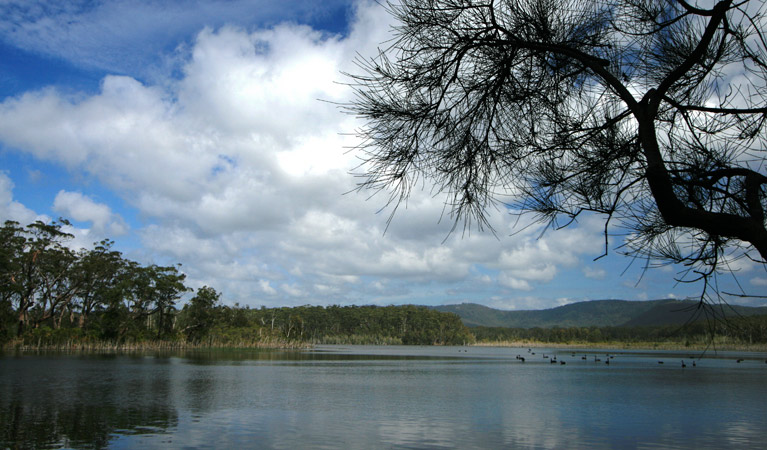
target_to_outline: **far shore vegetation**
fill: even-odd
[[[192,294],[178,266],[145,266],[126,259],[106,240],[95,245],[93,249],[75,251],[64,245],[72,236],[64,231],[67,220],[48,224],[39,222],[23,227],[15,222],[7,222],[0,229],[0,347],[7,349],[33,350],[37,349],[98,351],[218,348],[304,348],[319,344],[414,345],[459,345],[568,346],[625,348],[707,348],[761,350],[767,349],[767,316],[738,317],[724,321],[699,321],[681,326],[629,327],[511,328],[466,327],[457,314],[414,305],[390,306],[302,306],[273,308],[223,305],[218,291],[206,285]],[[183,306],[178,305],[186,295],[190,297]]]
[[[680,325],[646,326],[573,327],[531,328],[477,327],[469,328],[476,340],[476,345],[522,347],[533,347],[548,346],[582,348],[643,349],[676,350],[694,349],[699,350],[711,349],[720,350],[767,351],[767,315],[736,317],[724,319],[702,318],[691,323]]]

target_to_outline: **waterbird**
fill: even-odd
[[[744,359],[740,358],[735,362],[740,363],[744,361]]]
[[[519,360],[524,363],[525,362],[525,358],[523,357],[519,357]]]
[[[585,355],[580,359],[585,360],[587,360],[587,356]]]
[[[693,359],[692,366],[695,367],[696,367],[696,363]]]
[[[565,365],[566,364],[566,360],[565,362],[564,360],[560,362],[560,365]]]
[[[664,364],[664,362],[659,360],[658,363],[659,364]]]
[[[681,363],[682,368],[685,368],[686,366],[685,362],[684,361],[683,359]]]
[[[607,364],[605,365],[609,365],[610,364],[610,360],[608,359],[606,359],[605,363]]]

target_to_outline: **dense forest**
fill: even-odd
[[[73,250],[65,244],[74,237],[65,232],[66,219],[48,224],[36,222],[25,227],[8,220],[0,230],[0,343],[7,345],[44,346],[75,346],[105,344],[124,345],[152,342],[196,345],[267,346],[291,346],[312,343],[461,344],[471,342],[472,337],[457,315],[415,306],[362,307],[318,306],[252,309],[245,307],[223,305],[218,292],[212,287],[202,287],[193,295],[184,283],[185,277],[178,266],[143,265],[127,259],[113,248],[113,242],[105,239],[90,250]],[[181,309],[179,303],[185,295],[191,297]]]
[[[577,327],[525,328],[490,327],[474,327],[470,328],[477,341],[487,343],[520,342],[529,342],[559,344],[585,344],[614,343],[631,344],[664,343],[685,346],[707,346],[712,344],[733,345],[742,345],[767,344],[767,314],[758,316],[738,317],[724,320],[716,318],[698,320],[681,325]]]
[[[478,304],[468,303],[435,306],[434,309],[445,312],[452,312],[459,315],[464,323],[470,327],[542,328],[625,327],[648,327],[681,325],[700,320],[710,319],[720,321],[726,321],[746,316],[767,315],[767,306],[756,307],[724,303],[702,302],[698,300],[661,299],[657,300],[630,301],[626,300],[592,300],[571,303],[553,308],[536,310],[500,310]]]
[[[0,345],[15,347],[85,347],[168,346],[295,347],[319,343],[370,344],[460,345],[477,342],[487,343],[534,342],[557,344],[595,344],[607,342],[670,342],[683,345],[700,345],[718,341],[731,344],[767,344],[767,316],[763,315],[688,323],[684,325],[632,326],[466,327],[458,314],[420,306],[309,306],[270,308],[255,308],[224,305],[215,288],[205,286],[193,292],[184,284],[185,276],[178,266],[143,265],[125,258],[108,239],[89,249],[73,250],[65,244],[73,237],[64,231],[69,222],[61,220],[48,224],[36,222],[25,227],[8,220],[0,230]]]

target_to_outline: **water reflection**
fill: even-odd
[[[130,370],[131,365],[115,364],[118,359],[98,357],[39,357],[24,356],[0,360],[0,447],[21,448],[48,448],[55,447],[106,448],[114,433],[130,434],[144,433],[148,430],[165,430],[177,424],[176,410],[166,402],[169,389],[169,382],[164,370],[147,370],[141,366],[136,370]],[[138,360],[138,365],[145,364],[146,360]]]
[[[515,357],[520,349],[384,347],[330,347],[312,351],[203,351],[110,355],[0,355],[0,448],[107,448],[297,448],[497,448],[502,447],[547,448],[570,447],[758,447],[767,427],[762,419],[767,393],[763,387],[767,374],[766,364],[738,364],[731,358],[701,360],[695,369],[669,364],[657,365],[658,353],[619,353],[609,366],[556,350],[546,352],[568,362],[564,367],[536,356],[521,364]],[[680,354],[664,352],[663,357],[679,361]]]

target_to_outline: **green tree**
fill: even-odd
[[[17,302],[18,297],[21,293],[22,287],[19,282],[21,270],[19,255],[22,254],[26,240],[23,235],[24,230],[20,226],[18,222],[6,221],[0,231],[0,315],[3,320],[2,325],[6,335],[11,333],[9,329],[13,325],[12,333],[16,333],[18,324],[14,306]]]
[[[767,44],[763,0],[701,2],[642,0],[586,1],[533,0],[401,0],[388,8],[397,21],[394,37],[376,58],[357,61],[361,72],[350,75],[357,97],[346,108],[367,122],[361,130],[364,188],[390,191],[394,205],[406,200],[421,177],[432,179],[436,190],[447,194],[447,210],[466,226],[488,226],[486,211],[500,201],[521,212],[531,212],[552,226],[566,226],[586,211],[604,216],[605,253],[610,226],[615,223],[627,232],[621,251],[653,261],[688,265],[687,280],[702,280],[705,288],[717,269],[727,268],[726,259],[748,257],[763,264],[767,261],[765,127],[767,120]]]
[[[37,296],[38,302],[32,309],[34,313],[32,317],[34,326],[38,327],[45,322],[50,321],[53,328],[59,328],[64,316],[67,311],[73,312],[72,307],[73,300],[77,293],[79,288],[80,279],[75,275],[75,266],[77,262],[77,256],[71,249],[58,245],[52,245],[41,252],[36,261],[40,284],[40,288]]]
[[[79,314],[78,323],[79,328],[85,328],[91,314],[96,310],[104,308],[115,299],[121,298],[122,294],[121,275],[126,263],[120,252],[112,250],[114,242],[107,239],[100,242],[91,250],[84,250],[80,252],[76,269],[76,275],[80,281],[77,296],[77,306]]]
[[[186,335],[188,340],[192,342],[199,342],[206,337],[216,322],[220,305],[220,294],[214,289],[207,286],[198,289],[196,294],[183,309],[184,324],[183,331]]]
[[[38,221],[22,229],[17,222],[7,221],[2,230],[3,243],[2,250],[3,287],[2,292],[4,302],[10,302],[17,317],[17,335],[21,336],[30,323],[37,326],[45,320],[52,318],[56,312],[72,298],[74,288],[71,283],[70,271],[74,258],[71,251],[63,244],[74,236],[63,231],[63,226],[70,224],[66,220],[62,220],[48,224]]]
[[[173,330],[173,324],[172,317],[175,311],[175,302],[180,299],[183,294],[190,290],[183,283],[186,275],[179,272],[178,268],[173,266],[164,267],[153,265],[145,269],[150,273],[152,286],[151,293],[151,299],[154,309],[150,312],[158,317],[156,324],[158,338],[169,336]]]
[[[114,300],[108,309],[110,320],[118,320],[123,323],[121,336],[128,332],[136,339],[148,338],[150,333],[154,333],[157,338],[170,337],[173,331],[173,318],[175,311],[175,303],[188,289],[183,283],[186,275],[182,273],[174,266],[167,267],[155,265],[143,266],[130,260],[124,265],[118,289],[122,295]],[[114,323],[109,327],[115,327]]]

